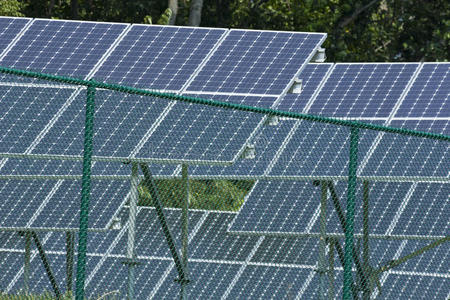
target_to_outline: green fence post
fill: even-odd
[[[357,167],[358,138],[359,131],[358,127],[351,127],[350,138],[349,168],[348,185],[347,204],[346,225],[344,229],[345,233],[345,246],[344,269],[344,282],[343,299],[348,300],[352,298],[351,284],[353,280],[352,271],[352,264],[353,258],[352,258],[354,239],[354,214],[356,193]]]
[[[91,84],[87,89],[86,107],[85,130],[84,144],[83,163],[82,188],[80,215],[79,240],[78,245],[77,271],[76,278],[76,300],[84,300],[84,295],[85,271],[86,259],[87,238],[88,222],[89,206],[91,182],[91,163],[93,143],[93,126],[95,102],[95,87]]]

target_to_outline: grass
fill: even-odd
[[[189,207],[192,209],[200,209],[226,211],[238,211],[242,205],[245,197],[252,188],[254,181],[248,180],[189,180],[189,198],[190,202]],[[183,197],[183,187],[181,179],[166,179],[164,180],[156,180],[161,203],[165,207],[169,207],[180,208]],[[138,188],[139,192],[139,200],[138,205],[143,206],[153,206],[150,194],[147,187],[140,183]]]

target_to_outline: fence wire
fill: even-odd
[[[449,161],[449,120],[394,119],[359,122],[251,106],[245,97],[216,95],[201,98],[196,95],[178,95],[12,69],[0,68],[1,77],[0,196],[0,297],[102,299],[222,298],[333,299],[418,298],[443,299],[449,296]]]

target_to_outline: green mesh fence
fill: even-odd
[[[0,298],[29,296],[38,299],[47,297],[84,299],[243,298],[325,299],[420,298],[425,289],[427,298],[443,299],[449,296],[449,149],[448,120],[386,118],[382,120],[352,121],[246,105],[242,98],[204,99],[195,95],[178,95],[12,69],[0,68],[2,86],[1,115],[3,134],[1,145],[1,198],[2,268],[5,272]]]

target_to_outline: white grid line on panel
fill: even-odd
[[[85,87],[77,87],[61,108],[55,114],[25,151],[25,154],[30,154],[40,142],[46,135],[67,109],[81,92],[83,90],[85,90]],[[84,79],[87,80],[91,79],[107,58],[113,51],[129,30],[130,26],[126,27],[117,39],[104,54]],[[5,158],[0,161],[0,171],[9,159]]]
[[[289,142],[300,124],[301,120],[297,120],[284,140],[282,144],[275,154],[274,157],[264,172],[264,175],[268,175],[275,165]],[[309,111],[313,103],[320,91],[332,72],[335,66],[335,64],[333,64],[322,79],[321,83],[318,85],[317,89],[311,97],[307,104],[305,106],[303,113],[307,114]]]
[[[175,266],[175,263],[174,263],[171,258],[171,262],[170,264],[166,269],[163,275],[158,281],[151,292],[149,294],[148,299],[153,299],[153,298],[159,290],[164,282],[167,278],[171,271]],[[209,211],[206,211],[202,216],[195,226],[193,230],[189,235],[188,240],[188,244],[190,244],[195,236],[196,236],[199,230],[206,220],[210,213]],[[193,259],[189,259],[190,262]]]
[[[133,151],[129,157],[135,157],[157,129],[176,104],[176,101],[173,101],[168,104],[164,110],[156,120],[153,125],[149,128],[143,137]],[[194,78],[200,71],[220,45],[226,37],[230,31],[225,31],[219,40],[214,46],[208,54],[203,60],[197,67],[195,71],[191,74],[189,78],[179,91],[181,95],[187,88]]]
[[[402,241],[401,245],[400,246],[397,250],[393,258],[393,260],[399,259],[406,245],[407,241]],[[388,276],[391,272],[391,270],[386,271],[388,272],[383,273],[381,277],[380,282],[381,287],[383,287],[384,282],[386,281]],[[371,299],[376,299],[379,294],[379,292],[377,289],[372,292]]]
[[[4,50],[0,55],[0,61],[4,60],[3,59],[16,44],[22,37],[29,28],[34,23],[34,19],[29,19],[28,23],[22,28],[22,29],[11,42]]]
[[[24,266],[23,265],[20,269],[9,284],[6,289],[5,292],[7,294],[11,292],[11,290],[19,279],[23,274],[24,270]],[[43,244],[50,238],[51,234],[52,233],[47,233],[41,242]],[[30,262],[32,262],[34,260],[38,253],[37,251],[33,251],[30,258]]]
[[[228,287],[226,291],[222,296],[221,299],[226,299],[232,290],[239,280],[248,264],[249,264],[251,260],[260,246],[264,240],[264,237],[260,237],[256,243],[252,250],[246,259]]]
[[[184,91],[183,94],[189,94],[206,95],[210,95],[229,96],[238,96],[247,97],[251,96],[256,97],[270,97],[277,98],[281,95],[277,94],[268,94],[250,93],[246,93],[226,92],[216,92],[198,91],[194,91],[188,90],[190,91]]]
[[[390,125],[391,122],[400,106],[414,82],[421,70],[424,64],[419,64],[409,81],[389,115],[385,123],[386,126]],[[369,152],[365,156],[358,168],[357,174],[360,175],[363,171],[368,162],[372,156],[374,152],[384,135],[384,132],[379,132],[372,145],[369,149]]]

